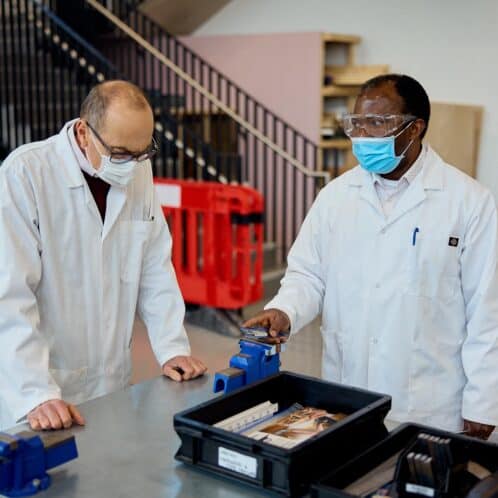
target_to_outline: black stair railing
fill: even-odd
[[[81,102],[94,84],[109,79],[123,78],[122,74],[101,54],[55,15],[47,6],[35,0],[0,0],[1,45],[0,50],[0,148],[6,148],[2,155],[22,144],[46,138],[58,132],[63,123],[78,115]],[[155,111],[155,126],[161,148],[154,161],[155,175],[179,178],[185,177],[223,181],[241,181],[240,160],[218,153],[192,129],[187,128],[168,113],[169,105],[153,93],[149,95]]]
[[[0,0],[1,41],[0,116],[1,141],[11,150],[25,143],[43,139],[57,132],[64,122],[78,115],[80,103],[91,87],[105,78],[104,74],[116,74],[115,68],[74,32],[55,23],[49,12],[36,7],[30,0]]]
[[[183,123],[188,123],[196,128],[205,141],[224,153],[240,159],[243,180],[263,193],[265,200],[265,241],[276,243],[281,262],[283,261],[318,190],[328,178],[328,173],[316,170],[317,158],[316,146],[245,93],[238,87],[190,51],[173,37],[167,35],[155,24],[135,11],[129,14],[128,22],[123,21],[110,10],[105,5],[125,5],[115,1],[85,0],[91,17],[97,12],[114,25],[115,29],[102,35],[98,43],[106,55],[128,78],[140,82],[141,86],[160,95],[167,95],[178,103],[169,108],[169,113]]]
[[[237,112],[243,119],[261,131],[265,130],[266,135],[290,154],[292,154],[310,169],[317,169],[319,165],[320,151],[316,144],[265,106],[225,75],[214,67],[182,42],[137,8],[140,3],[132,0],[96,0],[103,6],[129,25],[138,34],[156,48],[164,53],[171,61],[199,83],[206,87],[208,91]],[[175,78],[175,82],[178,86],[182,83]],[[299,149],[293,145],[295,143],[300,143]],[[283,134],[273,130],[285,130]]]

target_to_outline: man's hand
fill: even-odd
[[[287,341],[290,328],[290,320],[287,314],[280,310],[276,309],[269,309],[260,313],[243,324],[244,327],[248,327],[261,326],[269,329],[269,335],[277,342],[285,342]]]
[[[482,439],[487,440],[495,429],[495,426],[483,424],[467,420],[464,420],[464,431],[465,435]]]
[[[178,382],[185,380],[190,380],[203,375],[207,369],[205,365],[199,360],[190,356],[176,356],[163,365],[162,370],[164,375]]]
[[[37,431],[44,430],[68,428],[72,426],[73,422],[79,425],[85,425],[85,420],[75,406],[67,403],[62,400],[55,399],[43,403],[35,408],[26,416],[31,429]]]

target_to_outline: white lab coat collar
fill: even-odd
[[[59,133],[55,138],[56,142],[56,149],[61,161],[61,175],[65,177],[65,180],[69,188],[75,188],[83,186],[85,182],[81,169],[78,162],[75,157],[69,138],[68,133],[69,130],[78,119],[74,119],[64,124],[64,125]]]
[[[86,203],[88,207],[99,223],[102,224],[102,220],[97,208],[95,201],[85,180],[79,164],[75,157],[68,134],[68,131],[77,120],[72,120],[65,124],[59,134],[55,137],[57,152],[61,159],[61,168],[62,174],[65,178],[68,187],[73,188],[84,187]],[[112,185],[108,194],[105,221],[103,227],[103,239],[107,236],[115,224],[126,202],[128,187],[119,188]]]
[[[93,177],[97,176],[96,170],[90,163],[86,157],[83,153],[76,139],[74,132],[74,127],[78,119],[74,119],[70,124],[67,129],[68,134],[68,138],[70,142],[73,153],[82,171]]]

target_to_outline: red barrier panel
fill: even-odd
[[[263,291],[262,286],[263,256],[263,196],[252,188],[207,182],[185,181],[155,178],[156,192],[169,225],[173,241],[172,260],[185,302],[226,309],[237,309],[261,299]]]

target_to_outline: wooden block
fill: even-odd
[[[359,86],[341,86],[330,85],[322,87],[322,97],[357,97],[359,90]]]
[[[328,43],[352,44],[357,44],[361,42],[361,37],[354,35],[339,34],[327,33],[323,33],[322,38],[323,42]]]

